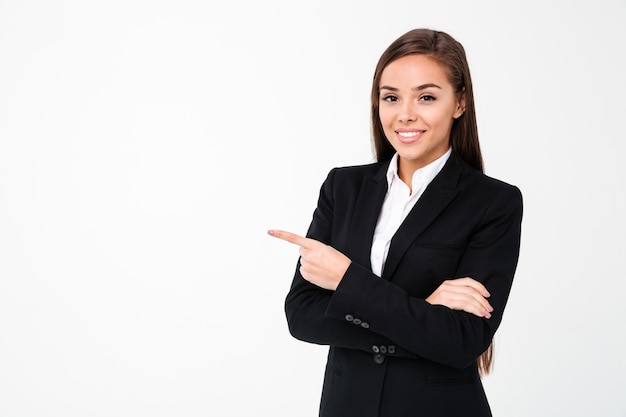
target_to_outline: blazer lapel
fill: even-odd
[[[371,262],[370,258],[373,236],[380,212],[388,187],[386,178],[386,174],[389,163],[382,165],[379,171],[372,177],[368,176],[364,178],[362,184],[355,206],[354,215],[351,221],[350,230],[352,237],[349,244],[350,248],[350,256],[352,260],[363,266],[368,266],[371,270]]]
[[[388,254],[383,270],[382,277],[389,280],[405,253],[418,236],[427,228],[455,197],[459,193],[458,181],[463,169],[463,165],[453,153],[440,172],[428,186],[411,211],[393,236]]]

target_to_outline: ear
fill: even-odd
[[[465,110],[466,106],[466,97],[465,88],[463,87],[462,91],[458,94],[457,99],[457,105],[455,110],[454,119],[459,119],[457,118],[461,117]]]

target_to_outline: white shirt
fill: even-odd
[[[451,147],[447,152],[436,160],[420,169],[416,170],[412,178],[412,190],[398,177],[398,156],[397,152],[391,159],[387,172],[388,189],[382,207],[374,234],[370,257],[372,270],[377,276],[381,276],[393,236],[425,190],[428,185],[442,169],[451,154]]]

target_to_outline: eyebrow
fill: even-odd
[[[433,83],[427,83],[412,88],[411,90],[414,91],[419,91],[432,87],[441,89],[443,88],[438,85]],[[389,86],[381,86],[380,88],[379,86],[379,91],[384,90],[382,89],[389,90],[395,92],[399,91],[399,89]]]

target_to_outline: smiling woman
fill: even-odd
[[[384,133],[391,145],[399,154],[398,173],[403,182],[410,186],[412,173],[434,161],[446,152],[449,147],[450,131],[454,120],[463,114],[465,103],[463,91],[457,92],[448,79],[443,66],[433,59],[425,55],[408,55],[392,62],[382,71],[379,90],[380,99],[379,116]]]
[[[377,163],[333,169],[320,189],[319,201],[306,237],[279,230],[269,230],[269,234],[300,247],[300,256],[285,306],[290,333],[302,341],[330,346],[319,414],[324,417],[491,416],[491,412],[480,377],[490,369],[492,339],[501,322],[518,261],[523,200],[517,187],[483,175],[473,99],[472,85],[463,47],[446,33],[421,28],[405,34],[390,45],[378,62],[372,87],[372,124]]]

